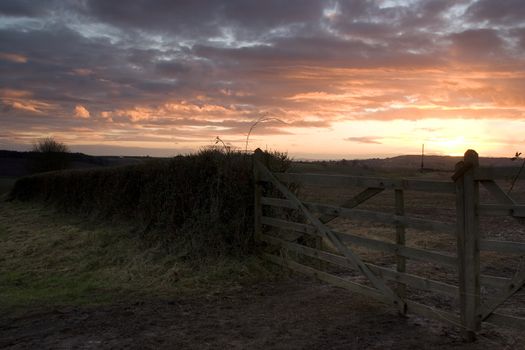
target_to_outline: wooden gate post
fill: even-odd
[[[474,171],[479,165],[478,154],[473,150],[468,150],[464,156],[464,161],[456,164],[456,172],[454,176],[456,187],[457,252],[458,256],[459,284],[459,295],[461,319],[464,337],[468,341],[475,341],[475,332],[480,329],[481,320],[480,299],[480,268],[479,245],[479,219],[477,208],[479,201],[479,185],[474,178]]]
[[[395,214],[399,216],[405,216],[404,197],[404,191],[401,189],[395,189]],[[405,225],[402,223],[396,223],[396,245],[404,246],[406,242],[405,235]],[[396,263],[397,271],[402,273],[406,273],[406,258],[396,253]],[[398,283],[397,289],[397,293],[401,299],[405,299],[406,295],[406,285],[402,283]],[[403,311],[403,315],[407,313],[406,307]]]
[[[253,158],[254,184],[254,240],[259,241],[262,233],[262,224],[261,220],[262,216],[262,209],[261,198],[262,194],[261,185],[261,176],[256,165],[256,161],[263,162],[263,152],[258,148],[254,151]]]

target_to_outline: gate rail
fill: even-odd
[[[520,265],[513,279],[480,274],[480,249],[515,254],[525,254],[525,243],[481,239],[479,215],[509,215],[515,217],[525,217],[525,205],[519,205],[493,181],[515,175],[507,168],[480,168],[476,151],[469,150],[465,154],[464,160],[456,165],[453,181],[437,181],[332,175],[285,173],[272,173],[263,163],[263,152],[258,149],[254,155],[255,199],[255,236],[257,240],[285,252],[291,252],[335,266],[358,271],[369,285],[347,279],[323,269],[323,265],[312,267],[289,258],[285,254],[277,255],[273,252],[264,252],[261,256],[272,262],[339,287],[363,294],[396,306],[400,313],[413,313],[447,322],[460,327],[466,339],[472,341],[483,322],[525,330],[525,319],[495,312],[500,305],[522,288],[525,281],[525,266]],[[405,213],[404,191],[420,191],[433,193],[454,194],[456,201],[456,222],[452,223],[409,216]],[[285,183],[346,187],[363,187],[363,191],[339,206],[299,200]],[[331,229],[325,224],[337,217],[392,225],[395,229],[395,243]],[[406,246],[405,228],[444,233],[456,238],[456,254]],[[454,268],[458,278],[458,285],[426,278],[406,271],[406,259],[419,260]],[[459,312],[443,310],[411,300],[406,295],[406,286],[458,298]],[[362,203],[387,190],[395,191],[395,213],[388,213],[354,208]],[[396,268],[394,269],[363,261],[354,250],[354,245],[396,255]],[[296,210],[305,218],[306,223],[278,218],[263,214],[263,206]],[[481,302],[481,285],[499,289],[501,293],[486,303]],[[499,204],[480,204],[479,197],[479,185],[481,184]],[[298,233],[295,239],[285,239],[273,233],[272,228]],[[264,183],[271,183],[281,196],[271,197],[263,193]],[[317,242],[315,247],[304,245],[298,238],[304,236],[316,238]],[[331,244],[334,249],[322,249],[322,240]]]

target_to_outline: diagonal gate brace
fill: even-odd
[[[306,207],[302,203],[288,188],[278,181],[274,175],[261,163],[257,160],[255,160],[255,164],[264,176],[273,183],[280,192],[294,205],[296,209],[300,210],[315,227],[322,236],[328,239],[349,262],[357,267],[362,274],[367,277],[374,287],[381,292],[397,306],[402,313],[406,310],[406,303],[380,278],[373,273],[354,252],[346,246],[344,244],[339,237],[322,223],[317,217],[310,213]]]
[[[355,207],[369,199],[380,193],[385,189],[381,188],[377,188],[371,187],[364,190],[352,198],[343,203],[340,207],[350,209]],[[329,222],[338,217],[337,215],[325,214],[319,217],[319,221],[324,224]]]
[[[486,319],[502,304],[508,299],[522,288],[525,283],[525,265],[522,260],[514,276],[506,285],[504,289],[507,293],[496,298],[492,303],[488,303],[484,305],[481,311],[482,317],[481,315],[482,321]]]

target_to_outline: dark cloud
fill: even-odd
[[[525,17],[525,2],[521,0],[507,0],[503,1],[483,0],[476,1],[467,9],[466,14],[470,20],[478,22],[486,21],[497,24],[516,25],[522,25]]]
[[[268,124],[258,132],[281,134],[296,128],[329,128],[334,121],[375,119],[379,120],[458,117],[477,118],[480,111],[510,118],[524,117],[523,108],[525,33],[519,18],[524,18],[522,1],[494,2],[477,0],[462,14],[461,9],[468,1],[434,0],[392,5],[383,2],[350,0],[232,1],[198,1],[138,0],[125,2],[98,0],[70,1],[6,1],[0,2],[0,106],[3,127],[16,133],[30,128],[34,132],[68,130],[83,135],[78,128],[90,128],[90,135],[112,140],[165,142],[165,137],[157,138],[150,129],[159,135],[166,129],[190,139],[204,140],[216,134],[242,137],[256,119],[267,114],[285,120],[287,125]],[[373,138],[348,138],[355,142],[380,142]],[[80,109],[87,118],[76,118]],[[123,134],[113,135],[109,130],[119,130]]]
[[[357,143],[374,144],[381,144],[383,143],[376,140],[379,138],[375,137],[369,136],[364,136],[362,137],[348,137],[343,140]]]
[[[496,56],[502,52],[504,43],[498,34],[498,31],[493,29],[473,29],[453,34],[450,37],[453,43],[453,47],[457,50],[460,55],[475,58],[491,56]]]
[[[516,29],[512,31],[511,32],[514,37],[518,40],[518,49],[522,51],[520,52],[525,52],[525,27],[517,29]]]
[[[156,64],[156,69],[159,74],[166,76],[171,76],[175,77],[189,73],[190,73],[191,69],[191,64],[186,64],[179,61],[171,60],[169,61],[162,61]]]
[[[278,66],[285,67],[303,65],[303,66],[353,68],[367,68],[390,67],[395,68],[408,67],[412,68],[419,67],[437,67],[442,61],[438,56],[425,53],[416,53],[394,48],[390,50],[386,45],[368,43],[362,40],[344,40],[340,38],[312,37],[295,37],[293,38],[281,38],[273,40],[271,45],[261,45],[239,48],[223,48],[199,45],[194,47],[194,53],[199,56],[231,65],[244,65],[252,67],[271,66]]]
[[[234,34],[237,38],[254,39],[265,35],[267,31],[282,26],[289,26],[295,23],[306,23],[320,19],[324,4],[320,0],[292,0],[284,2],[278,0],[258,1],[230,0],[226,1],[207,1],[199,0],[173,1],[159,0],[155,1],[139,0],[125,6],[117,2],[101,0],[87,0],[81,12],[92,19],[123,28],[139,29],[159,33],[168,33],[177,37],[183,37],[190,40],[215,38],[230,34]]]
[[[0,3],[0,15],[18,17],[33,17],[42,16],[48,14],[52,9],[55,5],[55,1],[51,0],[42,0],[38,1],[26,0],[2,0]]]

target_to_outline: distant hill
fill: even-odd
[[[417,155],[405,155],[388,158],[377,158],[367,159],[319,161],[296,161],[294,164],[294,171],[315,173],[318,172],[324,172],[367,176],[380,173],[384,173],[406,175],[420,171],[421,167],[421,156]],[[462,157],[443,156],[432,155],[424,157],[424,172],[453,172],[456,163],[462,160]],[[479,164],[483,166],[512,167],[519,167],[522,161],[513,161],[509,158],[496,158],[482,157]]]
[[[4,150],[0,150],[0,177],[20,177],[30,174],[29,165],[36,155],[36,152],[23,152]],[[81,153],[69,153],[71,168],[79,169],[80,168],[87,168],[113,166],[133,164],[139,163],[152,158],[148,157],[131,157],[109,156],[92,156]]]
[[[418,171],[421,167],[421,155],[404,155],[388,158],[375,158],[367,159],[320,161],[295,161],[295,171],[307,172],[328,171],[336,173],[350,173],[360,175],[368,175],[376,171],[384,171],[389,172],[393,170],[408,171]],[[136,164],[153,158],[152,157],[112,156],[93,156],[80,153],[69,153],[71,160],[71,168],[88,168]],[[28,166],[31,160],[35,156],[35,152],[24,152],[0,150],[0,177],[17,177],[24,176],[29,174]],[[424,157],[424,170],[429,171],[453,171],[455,164],[460,161],[463,157],[429,155]],[[520,166],[522,162],[514,162],[509,158],[500,158],[481,157],[480,164],[486,166],[503,166],[516,167]]]
[[[382,168],[402,168],[421,169],[421,156],[417,155],[404,155],[395,157],[383,159],[369,159],[364,161],[371,166],[376,166]],[[457,162],[461,161],[463,157],[442,156],[434,155],[429,155],[424,157],[424,168],[431,170],[453,170]],[[516,167],[522,163],[514,162],[509,158],[505,158],[501,157],[497,158],[487,157],[480,157],[480,165],[485,166],[492,166],[503,167],[507,166],[512,167]]]

